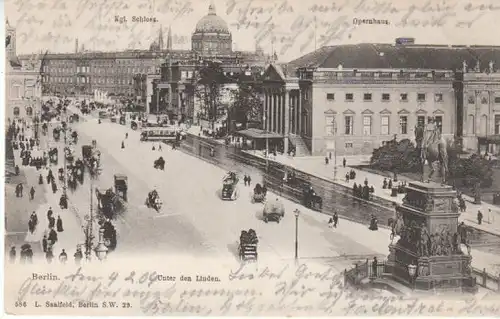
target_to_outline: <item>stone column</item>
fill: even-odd
[[[481,126],[481,122],[480,124],[481,118],[480,108],[481,106],[481,92],[479,91],[475,91],[475,130],[474,135],[477,136],[480,134]]]
[[[301,93],[299,89],[298,102],[298,135],[301,136],[302,136],[302,106]]]
[[[299,92],[296,90],[294,97],[295,115],[295,122],[294,126],[295,132],[293,132],[297,135],[301,135],[299,133],[299,96]]]
[[[277,95],[277,132],[278,134],[282,134],[282,120],[283,116],[282,111],[282,94],[280,90]],[[281,88],[280,89],[281,91]]]
[[[289,142],[289,138],[290,126],[289,128],[290,120],[290,109],[289,98],[290,100],[289,91],[285,89],[284,98],[284,103],[283,107],[284,111],[284,133],[283,131],[284,137],[284,151],[285,155],[288,154]]]
[[[274,132],[275,132],[276,124],[275,125],[276,119],[276,96],[274,92],[275,91],[273,91],[271,99],[271,114],[272,118],[271,125],[271,131]]]

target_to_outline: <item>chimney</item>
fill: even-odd
[[[400,45],[408,45],[415,44],[415,38],[407,37],[403,37],[399,38],[396,38],[395,43],[395,44],[399,46]]]

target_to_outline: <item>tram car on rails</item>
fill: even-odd
[[[49,161],[53,164],[57,165],[58,161],[58,149],[55,147],[54,147],[50,149],[48,153],[49,157]]]
[[[236,173],[234,172],[228,172],[228,174],[224,177],[222,182],[223,182],[222,188],[221,195],[222,200],[235,200],[238,198],[239,194],[238,186],[237,186],[239,179]]]
[[[265,204],[263,212],[263,219],[266,224],[270,221],[274,221],[278,223],[279,223],[282,218],[284,217],[285,213],[284,205],[283,204],[279,199],[277,197],[275,201],[269,201]]]
[[[254,203],[261,203],[265,201],[267,193],[267,187],[260,186],[262,185],[258,183],[254,186],[253,195],[252,199]]]
[[[178,135],[180,130],[174,127],[170,126],[142,126],[141,131],[140,141],[175,141],[178,139]]]
[[[240,235],[239,250],[239,257],[241,261],[257,261],[258,257],[258,250],[257,252],[258,244],[258,238],[255,231],[252,228],[247,231],[243,230]]]

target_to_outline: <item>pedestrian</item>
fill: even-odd
[[[17,196],[22,198],[23,196],[23,187],[22,183],[19,183],[18,186],[19,192],[19,196]]]
[[[124,149],[125,148],[124,141],[122,141],[121,144],[121,148]]]
[[[64,248],[63,250],[62,248],[62,251],[59,256],[59,261],[63,264],[65,264],[67,261],[67,255]]]
[[[343,161],[343,166],[345,169],[346,165],[346,160],[344,156]]]
[[[244,186],[247,186],[247,176],[245,173],[244,178]]]
[[[58,239],[58,236],[56,231],[52,228],[51,228],[49,232],[48,240],[50,245],[52,245],[56,243]]]
[[[252,185],[251,184],[251,179],[250,175],[248,175],[247,182],[248,182],[248,186]]]
[[[481,211],[479,209],[477,215],[478,225],[481,225],[482,223],[483,215]]]
[[[154,144],[152,147],[152,151],[155,151],[156,150]]]
[[[43,178],[42,174],[39,174],[39,178],[38,181],[39,185],[43,185]]]
[[[78,245],[77,250],[74,255],[75,264],[78,265],[80,265],[82,258],[83,260],[83,255],[82,253],[80,245],[79,247]]]
[[[16,165],[15,168],[15,175],[18,176],[19,176],[20,170],[18,165]]]
[[[30,190],[30,200],[33,200],[34,199],[35,191],[34,187],[32,186]]]
[[[335,211],[333,216],[333,220],[334,224],[333,227],[337,228],[338,222],[338,215],[337,211]]]
[[[329,152],[329,160],[333,159],[332,158],[332,152]]]
[[[17,255],[16,251],[16,247],[14,246],[12,246],[10,251],[9,254],[9,259],[10,263],[15,263],[16,259],[16,255]]]
[[[50,218],[53,214],[52,207],[49,207],[48,211],[47,212],[47,218]]]
[[[128,137],[128,131],[125,135],[125,139],[129,138]]]
[[[48,243],[46,234],[44,234],[44,236],[42,240],[42,248],[44,253],[48,252],[47,251]]]
[[[350,179],[350,177],[349,173],[346,173],[346,177],[345,175],[346,179],[347,184],[348,183]]]
[[[158,147],[158,151],[162,151],[162,149],[161,142]]]
[[[45,257],[46,257],[47,263],[51,264],[54,257],[52,250],[52,247],[49,247],[47,250]]]
[[[334,220],[333,222],[333,217],[330,217],[329,221],[328,222],[328,227],[331,228],[333,227]]]
[[[329,163],[329,158],[325,156],[325,165],[328,165]]]
[[[63,227],[62,218],[61,220],[60,215],[58,215],[57,219],[57,223],[56,227],[58,232],[62,232],[64,231]]]
[[[377,274],[378,266],[378,262],[377,257],[375,257],[373,258],[372,267],[372,277],[374,278],[378,277]]]

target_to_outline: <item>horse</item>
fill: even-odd
[[[421,182],[430,182],[435,171],[434,166],[435,162],[439,162],[441,170],[442,180],[442,184],[445,184],[448,172],[448,165],[447,142],[439,132],[437,132],[437,129],[433,131],[427,136],[424,128],[420,126],[415,128],[416,141],[419,146],[420,152],[420,157],[422,165],[422,169]],[[424,167],[426,163],[429,165],[430,171],[426,180],[425,176]]]

